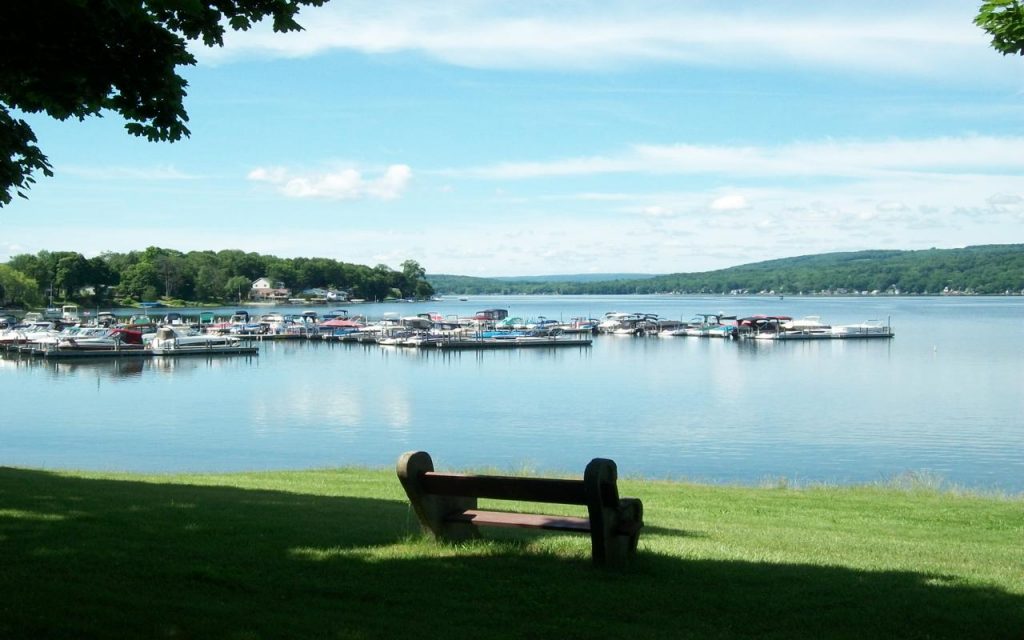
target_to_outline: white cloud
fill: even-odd
[[[984,56],[993,59],[984,33],[971,23],[976,7],[961,1],[902,2],[897,6],[881,0],[813,6],[802,2],[727,4],[635,0],[628,2],[510,3],[493,0],[466,0],[433,5],[385,0],[354,0],[301,11],[302,32],[276,35],[266,23],[248,32],[228,34],[225,47],[196,51],[203,60],[216,62],[246,55],[304,57],[334,50],[350,50],[372,55],[400,52],[417,52],[452,65],[482,68],[602,68],[642,63],[668,63],[700,66],[749,68],[755,66],[842,69],[890,74],[946,76],[971,73],[972,61]]]
[[[1012,213],[1024,211],[1024,197],[1016,194],[1007,194],[1001,193],[990,196],[986,201],[994,211],[1001,212],[1008,212]]]
[[[722,175],[754,177],[833,177],[849,178],[909,177],[915,174],[947,172],[961,174],[972,171],[1014,174],[1024,171],[1023,137],[968,136],[876,141],[836,141],[802,142],[773,146],[723,146],[687,144],[637,145],[612,155],[560,159],[543,162],[501,163],[487,166],[439,170],[435,173],[447,176],[504,180],[626,173],[697,175]]]
[[[0,264],[9,261],[13,256],[28,253],[37,253],[39,249],[30,247],[24,244],[9,242],[0,242]]]
[[[366,191],[367,195],[381,199],[388,200],[398,198],[406,188],[412,176],[411,168],[407,165],[402,164],[389,166],[381,178],[366,185]]]
[[[649,206],[643,207],[641,211],[642,215],[653,218],[665,218],[674,216],[675,212],[671,209],[660,205],[653,205]]]
[[[412,176],[412,170],[407,164],[390,165],[378,179],[366,180],[360,171],[352,168],[342,168],[332,172],[304,175],[292,175],[290,171],[281,167],[258,167],[247,173],[247,178],[252,181],[269,183],[276,186],[283,195],[293,198],[319,198],[337,200],[346,200],[368,198],[388,200],[400,197],[405,190]]]
[[[282,167],[271,167],[269,168],[260,167],[251,170],[247,176],[248,180],[259,181],[263,181],[275,183],[284,182],[287,178],[287,170]]]
[[[879,212],[902,212],[909,211],[910,207],[903,202],[895,201],[886,201],[877,203],[876,207]]]
[[[709,206],[713,211],[733,211],[747,209],[751,206],[743,195],[733,194],[719,197],[712,201]]]

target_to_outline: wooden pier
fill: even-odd
[[[474,350],[530,348],[545,347],[591,347],[592,339],[588,337],[542,336],[520,336],[507,338],[477,338],[471,337],[447,339],[437,342],[437,348],[453,350]]]

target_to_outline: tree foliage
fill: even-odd
[[[992,38],[991,44],[994,49],[1005,55],[1024,55],[1024,7],[1019,0],[985,0],[981,5],[978,13],[974,20],[975,24],[985,30]]]
[[[0,264],[0,307],[7,305],[32,306],[39,304],[41,297],[37,282],[29,276],[6,265]]]
[[[6,275],[17,274],[17,291],[31,289],[32,295],[21,296],[30,306],[47,294],[97,305],[112,303],[114,299],[153,300],[162,297],[214,303],[235,302],[248,297],[253,281],[262,276],[281,282],[294,292],[317,288],[349,291],[353,297],[375,300],[389,297],[428,298],[435,292],[425,278],[425,270],[412,260],[404,261],[401,272],[384,265],[371,267],[323,258],[284,258],[235,250],[183,252],[159,247],[149,247],[144,250],[125,253],[110,252],[89,260],[79,253],[40,251],[37,255],[23,254],[13,256],[4,267]]]
[[[437,291],[453,294],[646,294],[675,292],[693,294],[765,293],[786,294],[858,294],[864,292],[897,292],[905,294],[935,294],[948,293],[987,294],[1024,293],[1024,244],[975,246],[962,249],[911,251],[867,251],[821,254],[768,261],[701,273],[681,273],[638,279],[626,279],[592,282],[570,281],[528,282],[441,275],[431,275],[428,279]]]
[[[187,83],[178,73],[178,67],[194,65],[197,59],[187,50],[187,41],[200,41],[207,46],[222,46],[226,29],[246,30],[267,17],[272,19],[274,31],[284,32],[302,29],[294,18],[302,5],[320,6],[327,0],[8,0],[0,4],[0,136],[0,207],[10,202],[14,193],[24,198],[36,171],[52,177],[50,162],[36,144],[36,137],[30,126],[11,112],[42,113],[59,120],[84,119],[110,110],[125,117],[127,132],[154,141],[174,141],[189,135],[184,101]]]

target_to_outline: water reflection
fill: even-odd
[[[103,360],[60,362],[5,356],[0,361],[4,414],[0,430],[7,464],[164,470],[280,468],[346,464],[391,465],[402,450],[422,447],[450,465],[573,470],[594,456],[614,457],[625,473],[752,483],[768,477],[839,482],[878,480],[908,471],[932,470],[965,485],[1024,490],[1024,376],[1020,375],[1024,341],[1008,340],[1024,311],[1024,300],[972,301],[962,308],[946,300],[843,300],[803,299],[761,311],[800,316],[815,314],[848,321],[892,315],[900,331],[894,340],[784,342],[678,338],[597,336],[591,347],[484,351],[385,349],[361,344],[263,341],[259,356]],[[520,297],[471,305],[517,307],[516,315],[587,315],[586,309],[642,308],[675,317],[714,308],[741,313],[765,302],[754,299],[712,301],[662,297],[621,300]],[[973,330],[981,313],[990,327],[983,335]],[[71,411],[78,417],[73,426],[61,418]]]
[[[141,357],[123,358],[104,358],[67,360],[39,358],[15,354],[6,354],[0,358],[0,366],[12,368],[24,368],[37,370],[52,378],[89,376],[116,379],[140,377],[150,363],[150,359]]]
[[[156,357],[148,359],[149,367],[156,372],[165,373],[173,373],[177,375],[186,375],[201,370],[235,370],[241,368],[249,368],[257,366],[259,362],[259,357],[251,355],[191,355],[180,357]]]

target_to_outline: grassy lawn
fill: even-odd
[[[587,537],[487,530],[488,540],[443,547],[423,538],[393,471],[356,469],[217,475],[154,476],[78,473],[0,468],[0,638],[388,638],[414,634],[427,637],[600,638],[1024,638],[1024,500],[876,487],[812,488],[744,488],[623,480],[620,492],[644,500],[646,521],[637,562],[625,573],[592,568]]]

